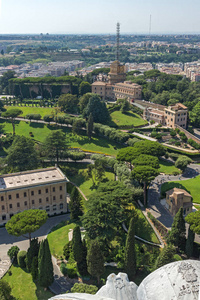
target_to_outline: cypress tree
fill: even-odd
[[[90,113],[86,127],[87,133],[89,140],[91,140],[93,129],[93,117],[91,113]]]
[[[91,242],[87,256],[88,273],[97,278],[99,284],[100,282],[100,275],[104,273],[104,259],[102,254],[100,248],[99,244],[97,240],[92,240]]]
[[[78,270],[80,274],[80,275],[84,276],[88,275],[87,266],[87,248],[85,238],[82,243],[82,259],[80,263],[77,263]]]
[[[189,226],[188,233],[188,239],[187,237],[185,252],[188,258],[190,258],[193,254],[193,246],[195,235],[195,233],[191,230],[191,226]]]
[[[51,255],[49,247],[48,241],[46,238],[41,244],[40,246],[38,258],[38,276],[39,284],[44,287],[46,288],[52,284],[54,279],[53,274],[53,266],[51,258]]]
[[[31,268],[31,273],[33,280],[36,280],[38,275],[38,259],[36,255],[35,258],[34,256],[32,261]]]
[[[80,263],[82,261],[83,255],[82,243],[81,236],[80,227],[78,226],[76,226],[73,231],[72,247],[72,251],[74,256],[75,261],[78,263]]]
[[[135,221],[133,216],[130,221],[128,232],[126,240],[125,253],[124,266],[125,270],[129,277],[129,279],[132,279],[136,272],[136,260],[135,241]]]
[[[72,189],[72,191],[70,197],[69,207],[70,211],[70,218],[75,220],[79,218],[79,216],[82,216],[83,212],[82,213],[82,208],[80,196],[78,189],[74,186]]]
[[[26,262],[26,266],[28,271],[30,272],[31,270],[33,258],[38,256],[39,249],[39,245],[38,240],[39,239],[35,238],[31,240],[30,245],[30,246],[27,251]]]
[[[182,250],[185,250],[185,240],[186,240],[185,236],[186,234],[185,221],[183,217],[183,208],[180,208],[176,215],[175,215],[171,230],[170,232],[167,240],[168,244],[171,244],[177,247]]]
[[[169,245],[165,247],[164,247],[162,251],[158,257],[155,264],[155,269],[157,269],[165,265],[166,264],[170,263],[174,261],[174,257],[175,253],[176,253],[175,248],[173,245]]]

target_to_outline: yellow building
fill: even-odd
[[[135,83],[133,83],[129,81],[125,81],[125,82],[116,83],[114,86],[114,93],[115,99],[126,99],[130,102],[132,102],[135,100],[140,100],[142,96],[142,87],[139,85]]]
[[[178,125],[183,128],[186,129],[187,125],[187,107],[180,103],[175,104],[164,109],[164,113],[165,125],[172,128],[175,128],[175,124]]]
[[[192,196],[186,191],[182,189],[174,188],[166,192],[166,205],[168,209],[173,216],[175,216],[175,215],[182,206],[183,209],[183,215],[185,216],[190,213],[192,212]]]
[[[125,65],[120,64],[120,62],[118,61],[114,61],[110,66],[110,72],[108,74],[108,83],[112,85],[114,85],[116,83],[125,81],[126,77],[126,69]]]
[[[67,190],[66,185],[68,181],[66,177],[61,171],[60,169],[56,167],[51,168],[41,169],[22,172],[9,174],[4,175],[0,176],[0,224],[2,225],[6,223],[14,214],[30,209],[41,209],[45,210],[50,215],[54,215],[68,212],[68,207]]]

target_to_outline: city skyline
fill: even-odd
[[[100,2],[95,2],[91,0],[82,1],[78,0],[71,2],[67,0],[38,0],[30,1],[20,0],[16,1],[12,0],[0,0],[0,34],[32,34],[36,33],[69,34],[114,34],[116,29],[116,23],[120,21],[121,27],[121,33],[145,34],[149,33],[149,23],[151,14],[151,34],[200,33],[200,23],[198,13],[200,6],[200,2],[196,0],[192,0],[190,3],[185,0],[181,1],[165,0],[161,2],[157,0],[149,1],[145,0],[135,3],[131,0],[127,0],[123,3],[118,0],[103,0]]]

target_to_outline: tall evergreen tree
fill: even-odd
[[[49,247],[48,240],[46,239],[41,242],[39,251],[38,260],[38,276],[39,284],[44,287],[46,288],[52,284],[54,279],[53,274],[53,266],[51,258],[51,255]]]
[[[30,272],[31,270],[33,258],[36,257],[36,258],[38,257],[39,249],[40,245],[39,247],[38,239],[36,238],[35,238],[31,240],[30,245],[30,246],[27,251],[26,260],[26,266],[28,271]]]
[[[78,189],[74,186],[71,193],[70,198],[69,206],[70,212],[70,218],[72,219],[76,219],[80,218],[78,217],[83,215],[81,202],[80,195]]]
[[[185,243],[186,239],[185,236],[186,234],[185,221],[183,217],[183,208],[180,208],[176,215],[175,215],[171,230],[169,234],[167,242],[169,243],[167,244],[171,244],[177,247],[182,250],[185,250]]]
[[[125,270],[129,277],[129,279],[132,279],[136,272],[136,260],[135,241],[135,219],[133,216],[130,221],[128,232],[126,240],[125,252],[125,256],[124,263]]]
[[[176,252],[175,249],[176,248],[172,245],[167,245],[169,246],[164,247],[157,259],[155,265],[155,269],[157,269],[165,265],[166,264],[167,264],[174,261],[174,256]]]
[[[188,237],[186,241],[186,246],[185,251],[188,258],[190,258],[193,254],[193,246],[195,235],[195,233],[191,230],[191,226],[189,226],[188,233]]]
[[[31,273],[33,280],[36,280],[38,276],[38,259],[36,255],[35,258],[34,256],[32,261],[31,268]]]
[[[82,259],[80,263],[77,263],[78,270],[81,275],[84,276],[88,275],[87,266],[87,248],[85,239],[83,239],[82,246]]]
[[[80,227],[78,226],[76,226],[73,231],[72,247],[72,251],[74,256],[75,261],[78,263],[80,263],[82,261],[83,255],[82,243],[81,236]]]
[[[88,138],[91,139],[93,130],[93,117],[91,113],[90,113],[87,124],[86,128],[87,132]]]
[[[87,255],[87,259],[88,271],[92,276],[97,277],[98,283],[99,285],[100,283],[100,275],[104,273],[104,259],[102,254],[100,248],[99,244],[97,240],[92,240],[90,245],[89,250]]]

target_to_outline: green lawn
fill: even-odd
[[[55,257],[59,257],[63,255],[63,249],[64,245],[68,242],[68,236],[69,230],[75,228],[76,224],[74,223],[70,223],[72,224],[66,225],[48,234],[48,240],[50,248],[51,254],[55,256]]]
[[[94,188],[93,184],[92,179],[87,179],[86,181],[84,174],[86,171],[86,165],[82,163],[83,164],[79,163],[79,164],[74,163],[73,166],[74,167],[78,169],[78,174],[72,176],[68,175],[67,176],[70,181],[74,183],[79,187],[86,197],[89,197],[90,194],[95,191],[96,187],[96,185]],[[105,172],[105,178],[107,178],[110,180],[114,180],[114,174],[110,172]],[[72,166],[72,165],[73,164],[69,165]]]
[[[117,155],[118,150],[122,148],[123,146],[110,141],[102,137],[93,137],[90,141],[87,136],[83,136],[73,135],[71,132],[71,128],[63,127],[62,129],[66,134],[66,138],[68,142],[68,146],[74,148],[79,148],[83,150],[111,155]],[[53,130],[56,130],[61,128],[60,126],[43,124],[39,123],[33,123],[22,121],[16,121],[16,134],[25,136],[30,137],[29,131],[33,133],[33,139],[38,141],[43,142],[48,134]],[[10,122],[5,122],[2,120],[0,120],[0,124],[4,124],[4,131],[7,133],[12,133],[12,126]]]
[[[194,204],[195,203],[200,203],[199,191],[200,181],[200,175],[196,177],[188,180],[184,180],[171,182],[164,183],[161,188],[161,195],[164,196],[165,196],[165,192],[175,187],[179,188],[184,189],[189,192],[192,196]]]
[[[138,114],[134,113],[131,111],[124,113],[123,113],[120,111],[115,111],[110,114],[112,121],[113,122],[120,127],[121,126],[126,126],[124,125],[131,126],[135,126],[135,127],[147,124],[147,121],[143,120]]]
[[[169,174],[173,174],[173,172],[177,172],[177,173],[181,174],[181,171],[177,168],[176,168],[174,164],[163,160],[160,160],[159,163],[160,167],[158,171],[161,173]]]
[[[53,114],[51,113],[55,111],[55,108],[41,107],[29,106],[31,107],[27,106],[4,106],[6,109],[17,108],[23,111],[23,114],[20,116],[24,116],[23,117],[28,114],[40,114],[42,117],[42,119],[44,115],[48,115]],[[60,114],[61,116],[61,113]]]
[[[32,277],[30,273],[28,273],[24,270],[17,266],[12,266],[10,270],[13,273],[10,277],[7,272],[3,279],[8,282],[12,289],[12,295],[16,297],[19,300],[47,300],[55,295],[48,290],[46,291],[43,290],[45,289],[37,285],[32,281]]]

